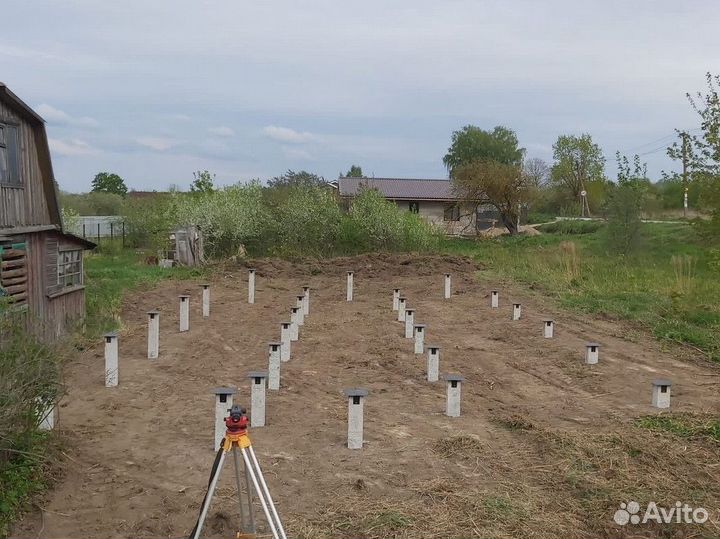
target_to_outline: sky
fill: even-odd
[[[46,120],[56,178],[64,191],[85,192],[97,171],[117,172],[132,190],[164,190],[173,184],[187,189],[196,170],[210,170],[219,185],[273,177],[289,169],[311,171],[331,180],[357,163],[367,176],[444,178],[447,174],[442,163],[453,131],[471,123],[487,130],[501,124],[515,130],[528,156],[552,161],[552,145],[560,134],[590,133],[606,154],[608,177],[615,177],[615,151],[640,154],[653,178],[678,167],[663,152],[677,129],[696,129],[700,122],[684,94],[703,90],[706,71],[720,72],[720,10],[714,0],[594,1],[365,0],[361,1],[129,0],[114,2],[91,0],[3,0],[0,40],[0,79]]]

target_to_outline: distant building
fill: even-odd
[[[43,119],[0,82],[0,295],[11,307],[28,311],[28,326],[44,341],[53,341],[66,333],[85,316],[83,250],[95,248],[93,243],[63,231],[57,191]]]
[[[347,177],[339,177],[336,183],[340,197],[351,202],[362,188],[376,189],[386,198],[396,203],[400,208],[416,213],[428,221],[443,228],[448,235],[473,235],[479,230],[493,227],[497,221],[496,212],[481,205],[476,211],[476,205],[463,202],[453,191],[450,180],[446,179],[365,178]]]

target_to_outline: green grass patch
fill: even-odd
[[[12,453],[6,453],[4,457],[5,461],[0,464],[0,537],[5,537],[9,535],[11,525],[20,515],[26,507],[27,500],[43,491],[49,485],[49,457],[52,447],[47,433],[36,432],[31,436],[24,438],[22,445],[14,444]]]
[[[660,339],[686,344],[704,352],[709,359],[720,360],[720,280],[718,276],[717,253],[700,242],[691,226],[684,224],[645,223],[641,227],[641,238],[637,248],[627,255],[615,254],[607,228],[602,226],[595,231],[570,234],[565,231],[532,236],[501,237],[488,239],[447,239],[442,246],[445,252],[469,256],[483,263],[488,270],[484,274],[493,279],[508,278],[527,285],[553,298],[562,306],[583,312],[631,321],[646,328]]]
[[[636,422],[637,426],[656,432],[663,433],[667,433],[684,438],[703,438],[712,440],[716,442],[720,442],[720,420],[713,418],[701,418],[684,415],[663,415],[661,416],[647,416],[639,418]]]
[[[545,224],[536,228],[544,233],[563,234],[569,234],[573,235],[588,234],[594,233],[604,227],[605,223],[601,221],[564,220],[561,220]]]
[[[211,270],[204,268],[193,268],[185,267],[163,268],[156,265],[149,265],[144,262],[143,256],[131,250],[113,250],[106,253],[90,254],[85,260],[86,280],[87,329],[85,334],[89,338],[94,338],[105,332],[118,329],[122,299],[124,293],[143,286],[152,286],[166,279],[194,279],[203,277]]]

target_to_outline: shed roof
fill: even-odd
[[[446,179],[417,179],[395,178],[371,178],[339,177],[338,184],[340,196],[347,197],[353,197],[363,188],[373,188],[379,190],[386,198],[393,199],[416,200],[430,200],[453,201],[459,199],[453,192],[450,180]]]
[[[58,196],[50,154],[48,139],[43,118],[9,89],[4,83],[0,81],[0,100],[4,101],[33,127],[41,177],[51,219],[54,224],[62,225]]]

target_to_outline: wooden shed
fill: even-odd
[[[83,251],[96,247],[93,243],[63,231],[58,195],[52,167],[45,124],[42,118],[0,82],[0,297],[10,308],[27,310],[28,326],[43,340],[51,343],[74,328],[85,317],[85,305]]]

